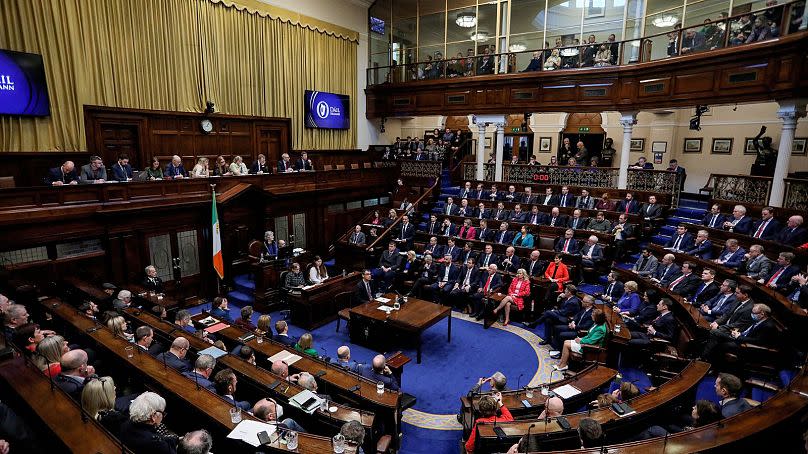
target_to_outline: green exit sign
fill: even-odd
[[[513,127],[512,130],[512,132],[520,132],[521,130],[521,128],[517,127]]]
[[[579,127],[578,130],[581,133],[588,133],[590,131],[590,127]]]

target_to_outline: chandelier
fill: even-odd
[[[509,51],[512,52],[516,53],[525,51],[527,48],[526,44],[521,43],[514,43],[509,46]]]
[[[483,31],[478,31],[478,32],[471,35],[470,38],[471,40],[479,42],[482,41],[486,41],[489,39],[489,35],[487,32]]]
[[[460,13],[456,18],[455,22],[459,27],[466,28],[470,28],[475,27],[477,23],[477,19],[475,14],[470,12],[465,13]]]
[[[676,24],[678,20],[675,16],[671,15],[664,15],[653,19],[652,23],[655,27],[662,28],[671,27]]]

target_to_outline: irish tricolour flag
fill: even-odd
[[[216,204],[216,194],[214,188],[212,196],[212,236],[213,266],[220,279],[224,279],[223,260],[221,248],[220,228]]]

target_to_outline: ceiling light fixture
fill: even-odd
[[[470,28],[475,27],[477,23],[477,19],[475,13],[466,12],[468,13],[460,13],[456,18],[455,22],[459,27],[466,28]]]
[[[486,41],[489,39],[489,35],[487,32],[483,31],[478,31],[478,32],[471,35],[470,39],[477,42]]]
[[[524,52],[527,48],[526,44],[520,43],[514,43],[509,46],[509,51],[512,52],[518,53],[519,52]]]
[[[661,28],[672,27],[678,22],[678,18],[672,15],[664,15],[653,19],[652,24],[656,27]]]

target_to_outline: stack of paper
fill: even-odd
[[[206,354],[214,357],[214,359],[215,359],[227,354],[227,352],[220,349],[214,346],[210,347],[198,352],[199,355],[204,354]]]
[[[259,447],[260,443],[258,436],[258,433],[265,431],[271,437],[275,433],[276,429],[275,425],[252,420],[244,419],[228,434],[227,438],[241,440],[255,447]]]
[[[272,363],[276,361],[284,361],[287,365],[291,365],[302,358],[300,356],[288,351],[284,350],[268,358],[268,362]]]
[[[310,414],[312,414],[320,405],[323,400],[311,391],[305,389],[291,398],[290,397],[289,404],[303,410]]]
[[[568,399],[572,397],[581,393],[581,391],[575,387],[569,384],[562,385],[551,390],[562,399]]]
[[[206,326],[210,326],[216,323],[218,321],[211,316],[202,319],[197,322],[199,323]]]
[[[385,304],[391,301],[389,298],[382,297],[379,297],[375,298],[375,300],[383,304]]]

